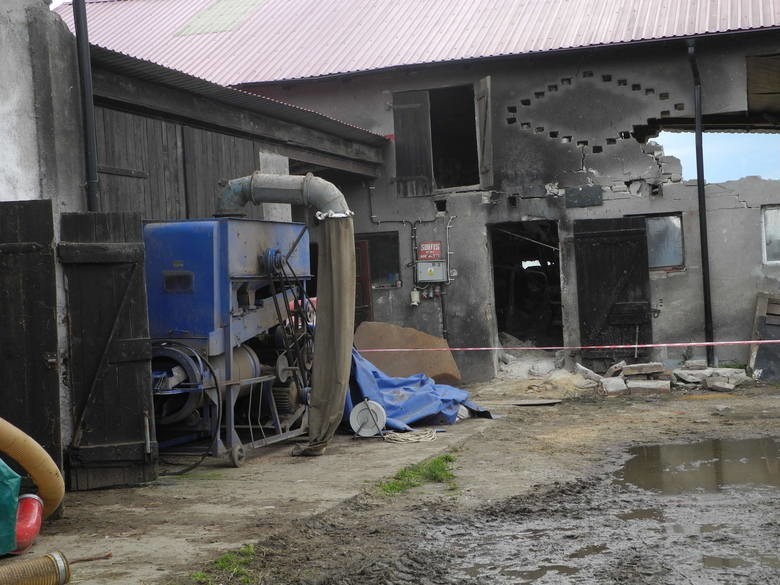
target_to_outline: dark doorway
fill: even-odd
[[[557,222],[553,221],[527,221],[495,224],[490,229],[493,258],[493,268],[496,312],[498,329],[521,340],[532,342],[534,346],[560,346],[563,340],[561,309],[560,260]]]

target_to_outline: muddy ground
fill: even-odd
[[[773,387],[752,387],[729,394],[689,391],[662,397],[606,398],[567,389],[505,379],[473,388],[477,400],[497,415],[496,421],[466,420],[428,444],[398,445],[340,437],[323,458],[291,459],[286,446],[275,448],[236,471],[211,461],[188,477],[166,477],[147,487],[68,495],[65,518],[48,524],[33,553],[61,549],[71,558],[111,551],[112,559],[75,565],[73,583],[261,584],[470,583],[780,583],[780,487],[731,484],[706,456],[696,455],[686,462],[719,486],[659,495],[621,481],[623,465],[639,454],[627,452],[631,446],[721,440],[761,439],[768,484],[778,472],[776,437],[780,437],[780,391]],[[455,485],[429,484],[395,496],[385,496],[375,485],[401,467],[446,451],[454,454]],[[513,405],[523,398],[566,397],[558,406],[522,407]]]

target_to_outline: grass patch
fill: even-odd
[[[255,555],[255,549],[253,544],[247,544],[242,547],[236,552],[225,553],[214,561],[215,567],[227,577],[229,583],[234,583],[249,584],[254,582],[252,573],[249,568]]]
[[[414,465],[403,468],[390,479],[383,482],[379,485],[381,491],[387,495],[393,495],[401,493],[427,482],[448,484],[450,488],[455,489],[454,476],[450,467],[456,458],[450,454],[444,454]]]

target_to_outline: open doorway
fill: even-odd
[[[563,341],[563,331],[561,313],[560,257],[557,222],[541,220],[495,224],[489,227],[492,247],[495,300],[498,330],[536,346],[561,346]]]

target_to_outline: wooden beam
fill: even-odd
[[[96,69],[93,74],[96,105],[145,114],[179,121],[186,124],[254,138],[273,147],[279,154],[308,162],[319,160],[329,160],[328,166],[377,177],[383,158],[382,147],[361,143],[243,109],[185,91],[138,79]]]

